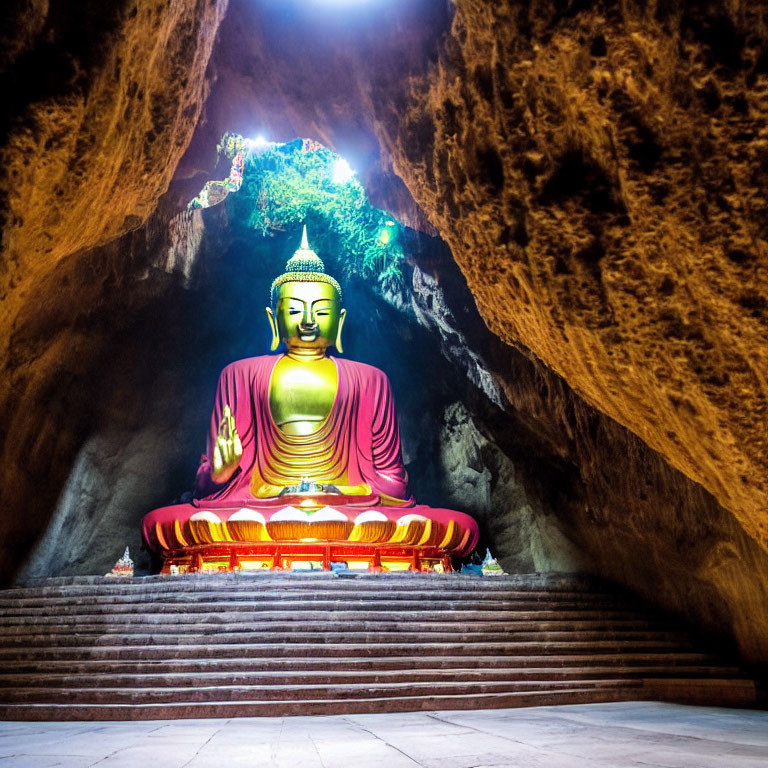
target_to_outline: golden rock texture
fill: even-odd
[[[448,497],[456,507],[471,511],[489,533],[501,563],[512,573],[524,568],[588,572],[628,587],[712,637],[733,641],[744,659],[768,668],[768,554],[709,492],[677,470],[638,437],[576,395],[566,382],[538,359],[504,344],[462,308],[466,300],[452,266],[437,264],[440,282],[422,278],[414,284],[414,295],[429,325],[441,330],[443,352],[503,406],[501,411],[470,399],[473,421],[481,428],[486,444],[479,459],[465,446],[472,429],[458,437],[466,457],[447,456],[452,475],[461,475],[457,466],[477,467],[491,474],[489,507],[473,505],[469,496]],[[446,440],[442,450],[457,453],[454,440]]]
[[[147,1],[118,3],[100,16],[74,3],[67,9],[68,19],[52,12],[46,19],[44,9],[19,18],[19,48],[33,50],[5,75],[21,83],[12,105],[18,111],[7,120],[5,143],[0,154],[0,186],[3,198],[3,257],[0,274],[0,348],[9,356],[9,339],[17,316],[47,300],[40,285],[63,258],[105,243],[143,223],[166,190],[197,123],[207,91],[205,71],[226,2]],[[6,400],[13,385],[12,376],[2,377],[0,399]],[[82,22],[81,37],[72,41],[72,28]],[[36,29],[40,35],[36,49],[31,41]],[[54,363],[56,351],[53,347],[46,353]],[[11,424],[6,449],[14,432]],[[39,75],[35,68],[51,68]],[[34,21],[31,36],[24,38]],[[28,63],[32,72],[21,70]]]
[[[677,468],[712,492],[761,546],[768,549],[768,224],[765,214],[768,159],[768,81],[764,4],[593,4],[516,3],[460,0],[444,50],[426,88],[412,87],[410,105],[400,121],[384,121],[395,168],[450,247],[491,330],[503,340],[529,348],[591,404],[631,430]]]
[[[100,337],[97,320],[77,326],[76,319],[96,310],[105,311],[102,287],[110,282],[108,261],[102,262],[103,271],[91,261],[71,258],[141,225],[166,190],[196,126],[208,90],[205,72],[227,0],[141,0],[108,4],[98,11],[89,3],[69,2],[65,10],[51,10],[46,2],[22,6],[2,34],[16,43],[4,47],[0,70],[8,96],[2,121],[3,143],[0,153],[0,209],[3,225],[2,260],[0,264],[0,421],[3,507],[17,512],[3,515],[0,532],[14,556],[0,563],[0,576],[12,573],[27,542],[38,534],[44,511],[70,466],[71,451],[81,437],[65,429],[72,408],[83,405],[83,392],[66,392],[110,340]]]
[[[206,94],[205,71],[226,2],[141,0],[123,3],[109,31],[89,55],[98,61],[72,61],[73,76],[68,88],[48,98],[28,104],[23,116],[12,127],[2,156],[9,225],[5,230],[3,246],[9,258],[29,277],[45,272],[60,258],[86,248],[102,244],[143,223],[165,191],[196,126]]]

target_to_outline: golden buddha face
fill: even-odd
[[[272,347],[275,351],[281,339],[290,351],[324,351],[330,346],[334,344],[341,353],[341,331],[346,313],[341,307],[339,297],[334,287],[327,282],[287,282],[280,286],[275,311],[270,308],[266,309],[273,335]]]

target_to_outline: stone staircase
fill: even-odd
[[[755,704],[755,684],[735,667],[699,648],[657,615],[628,599],[579,577],[539,575],[482,578],[450,574],[359,574],[242,572],[234,574],[139,578],[122,581],[88,577],[50,579],[0,592],[0,718],[19,720],[92,720],[318,714],[506,707],[628,700],[658,700],[738,706]]]

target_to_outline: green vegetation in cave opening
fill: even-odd
[[[311,247],[337,265],[345,279],[359,277],[375,280],[386,292],[399,293],[405,288],[404,267],[406,259],[402,244],[401,227],[391,215],[370,205],[363,189],[345,160],[329,149],[311,139],[299,139],[286,143],[268,142],[262,139],[250,140],[228,132],[216,149],[232,161],[228,179],[208,182],[199,195],[190,202],[189,208],[209,207],[225,201],[231,215],[264,237],[270,237],[307,222]]]

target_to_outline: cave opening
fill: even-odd
[[[261,135],[252,140],[230,132],[224,134],[217,148],[222,159],[219,165],[231,164],[226,179],[208,181],[187,206],[188,210],[205,209],[224,202],[230,228],[239,240],[251,240],[259,253],[255,260],[263,262],[268,245],[278,258],[287,259],[284,238],[289,234],[295,241],[297,228],[307,225],[313,243],[325,255],[333,272],[347,282],[370,282],[393,303],[404,302],[409,278],[407,273],[408,261],[413,265],[415,256],[409,252],[427,247],[416,231],[397,222],[392,214],[372,206],[348,161],[316,140],[304,138],[285,142],[270,142]],[[265,274],[273,265],[268,262],[264,264]]]

